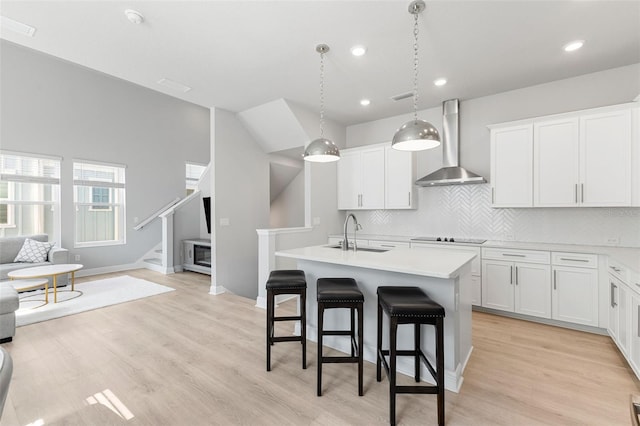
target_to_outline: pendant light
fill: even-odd
[[[320,44],[316,46],[316,50],[320,55],[320,137],[312,141],[306,148],[303,156],[305,161],[318,162],[332,162],[340,159],[339,149],[334,142],[324,137],[324,54],[330,50],[329,46],[325,44]]]
[[[440,145],[440,137],[437,129],[431,123],[417,119],[418,87],[418,16],[425,8],[425,3],[421,0],[415,0],[410,4],[408,9],[410,13],[414,15],[414,77],[413,98],[414,118],[406,123],[396,131],[392,141],[392,148],[403,151],[419,151],[434,148]]]

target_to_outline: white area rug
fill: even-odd
[[[71,286],[69,285],[58,290],[58,303],[53,303],[53,290],[49,289],[49,303],[43,306],[44,300],[44,290],[20,293],[20,307],[16,313],[16,319],[17,327],[74,314],[121,303],[169,292],[176,289],[126,275],[83,283],[75,285],[75,290],[71,292]]]

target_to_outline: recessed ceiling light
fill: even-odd
[[[168,88],[185,93],[191,90],[191,87],[185,85],[165,78],[161,79],[157,83]]]
[[[351,48],[351,53],[355,56],[360,57],[358,56],[363,56],[366,52],[366,47],[365,47],[361,45],[356,45]]]
[[[563,48],[566,52],[570,52],[575,51],[581,48],[584,44],[584,40],[577,40],[569,43],[564,46]]]
[[[365,106],[366,106],[370,105],[371,101],[368,99],[364,99],[360,100],[360,105]]]
[[[445,78],[441,78],[434,80],[434,85],[439,86],[443,86],[447,83],[447,79]]]
[[[4,28],[8,29],[22,35],[33,37],[36,31],[36,28],[23,23],[1,15],[0,20],[0,26]]]
[[[139,12],[135,10],[129,9],[128,9],[124,11],[125,15],[130,22],[136,24],[141,24],[144,20],[144,16]]]

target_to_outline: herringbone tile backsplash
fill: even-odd
[[[449,186],[418,189],[419,208],[415,210],[380,210],[355,212],[363,228],[362,233],[371,234],[413,236],[444,236],[537,242],[600,245],[614,245],[626,247],[640,247],[640,208],[540,208],[518,209],[495,209],[490,206],[491,189],[489,184],[475,185]]]

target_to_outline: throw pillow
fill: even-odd
[[[20,251],[14,260],[14,262],[34,263],[39,263],[46,262],[48,257],[48,253],[55,243],[46,242],[42,242],[26,238]]]

